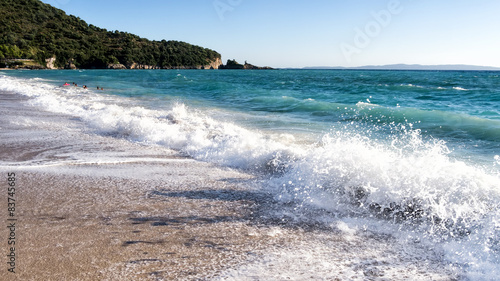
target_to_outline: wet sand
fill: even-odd
[[[243,190],[238,182],[250,180],[251,176],[227,169],[222,169],[183,157],[168,149],[152,148],[109,137],[103,137],[80,132],[83,125],[69,116],[61,116],[19,105],[25,98],[9,93],[1,93],[2,124],[0,156],[3,164],[0,168],[1,174],[16,173],[16,249],[17,254],[15,276],[20,280],[172,280],[204,277],[245,258],[248,253],[259,248],[259,239],[247,234],[255,232],[247,224],[253,205],[252,192]],[[0,237],[8,237],[7,228],[2,228]],[[58,131],[60,124],[68,124],[64,132]],[[2,210],[2,218],[6,218],[6,204]]]
[[[203,184],[187,180],[180,184],[158,180],[154,181],[118,178],[104,175],[92,177],[58,173],[58,174],[16,170],[18,182],[18,209],[19,263],[18,274],[19,280],[144,280],[162,278],[173,280],[207,275],[243,259],[251,251],[259,249],[262,240],[248,234],[256,231],[246,219],[251,213],[253,202],[227,181],[243,177],[235,173],[227,172],[231,177]],[[172,159],[171,163],[159,164],[157,168],[169,169],[169,165],[175,165],[177,171],[184,172],[187,178],[195,171],[206,170],[206,165],[189,162],[187,166]],[[145,168],[141,164],[120,164],[121,168],[128,165],[132,173],[134,169]],[[230,199],[222,199],[229,192],[236,195]],[[109,169],[109,165],[101,165],[99,169]],[[79,166],[70,172],[78,173]]]
[[[425,247],[405,249],[391,237],[347,229],[336,225],[314,225],[295,222],[281,210],[288,208],[273,201],[273,196],[257,185],[253,175],[193,160],[165,148],[135,144],[119,138],[96,135],[77,119],[36,110],[21,104],[26,98],[8,93],[0,93],[0,158],[0,172],[4,175],[9,172],[16,173],[16,239],[16,273],[8,275],[9,280],[288,280],[457,280],[457,272],[446,270],[439,262],[439,253],[430,255]],[[6,221],[6,204],[2,203],[2,222]],[[0,229],[0,237],[9,237],[6,227]],[[7,251],[6,242],[2,240],[2,251]],[[7,271],[3,261],[2,271]],[[60,131],[62,124],[67,129]]]

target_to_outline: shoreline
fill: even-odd
[[[82,124],[70,117],[37,110],[21,104],[28,98],[17,94],[0,92],[2,124],[0,154],[2,174],[15,173],[16,181],[17,248],[18,264],[15,275],[19,280],[115,280],[188,279],[194,276],[204,276],[234,262],[237,254],[221,246],[227,239],[241,251],[244,247],[246,234],[249,230],[242,217],[247,216],[251,209],[250,198],[225,200],[224,196],[229,192],[246,194],[238,182],[248,180],[252,176],[189,159],[170,150],[130,143],[124,140],[92,135],[80,132]],[[68,123],[67,131],[58,131],[53,128],[55,122]],[[221,237],[221,228],[229,228],[237,234]],[[70,154],[77,152],[89,156],[86,160]],[[1,237],[8,237],[7,228],[1,228]],[[257,249],[252,246],[245,251]]]
[[[73,121],[66,132],[53,131],[51,126],[31,126],[34,120],[50,123],[71,121],[71,117],[34,110],[19,103],[25,97],[10,93],[0,93],[2,104],[2,133],[0,155],[3,163],[0,167],[2,174],[15,173],[17,181],[16,201],[17,205],[18,266],[16,276],[20,280],[114,280],[187,279],[193,276],[203,276],[234,262],[236,254],[226,247],[216,246],[230,240],[232,245],[245,244],[246,233],[249,229],[240,217],[247,216],[251,208],[247,199],[229,200],[217,197],[219,190],[223,195],[230,191],[245,193],[237,182],[248,180],[251,176],[230,170],[222,169],[184,157],[166,149],[146,147],[107,137],[89,136],[77,131],[81,124]],[[106,153],[108,159],[93,163],[92,158],[82,161],[61,155],[82,150],[91,154]],[[220,237],[220,229],[230,227],[235,235]],[[7,228],[2,228],[1,236],[8,237]],[[74,142],[73,137],[86,140],[82,142]],[[203,199],[204,192],[209,195]]]
[[[0,92],[0,119],[2,126],[0,133],[0,173],[16,173],[17,259],[17,272],[15,276],[19,280],[277,280],[287,279],[296,280],[322,278],[359,280],[383,278],[394,280],[406,280],[411,276],[419,276],[414,280],[448,280],[459,277],[460,273],[446,267],[438,253],[434,254],[427,246],[415,244],[409,250],[394,237],[350,228],[340,220],[335,223],[319,224],[321,217],[309,223],[293,219],[295,206],[273,201],[275,195],[266,190],[253,175],[184,157],[176,152],[160,146],[146,146],[110,136],[96,135],[78,118],[44,111],[25,105],[27,97],[12,93]],[[8,238],[8,228],[1,228],[0,236]],[[315,213],[298,215],[315,217]]]

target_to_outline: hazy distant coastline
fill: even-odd
[[[468,65],[459,64],[449,65],[430,65],[408,64],[393,64],[389,65],[371,65],[354,67],[350,67],[332,66],[334,67],[326,66],[319,66],[305,67],[300,69],[348,69],[371,70],[461,70],[484,71],[500,71],[499,67],[482,66]]]

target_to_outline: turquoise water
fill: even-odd
[[[203,72],[187,70],[157,71],[114,71],[95,70],[91,71],[27,71],[15,73],[19,77],[48,79],[50,84],[61,85],[66,81],[75,82],[80,86],[87,84],[92,91],[97,86],[106,88],[103,93],[137,99],[138,104],[153,108],[167,106],[172,102],[179,102],[195,108],[220,109],[237,115],[229,118],[253,128],[268,130],[290,131],[307,134],[314,139],[329,131],[353,122],[360,127],[359,134],[376,134],[378,138],[392,138],[391,134],[402,125],[415,130],[421,130],[421,137],[443,139],[450,148],[466,155],[473,161],[493,162],[495,155],[500,154],[500,78],[498,72],[434,71],[357,71],[323,70],[227,71],[209,71]]]
[[[343,216],[373,220],[381,228],[390,222],[410,240],[426,241],[442,249],[445,259],[466,271],[472,280],[494,280],[500,272],[500,106],[500,73],[476,71],[383,71],[341,70],[263,70],[259,71],[207,70],[157,70],[151,71],[82,70],[78,71],[0,71],[0,90],[17,92],[30,98],[28,103],[37,108],[74,116],[86,124],[86,130],[94,134],[125,139],[143,144],[169,147],[195,159],[246,171],[259,177],[258,185],[272,193],[276,202],[296,205],[297,220],[316,220],[304,210],[325,210],[333,217]],[[80,87],[63,87],[64,82],[77,83]],[[81,85],[87,85],[89,90],[82,90]]]

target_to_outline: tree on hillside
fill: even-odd
[[[110,63],[120,63],[128,66],[134,63],[166,67],[190,67],[207,64],[216,59],[220,59],[220,54],[212,50],[177,41],[152,41],[126,32],[106,30],[87,23],[79,18],[72,15],[67,15],[61,10],[55,8],[38,0],[0,0],[0,59],[15,58],[24,58],[33,59],[44,65],[45,59],[56,56],[56,66],[63,67],[71,60],[77,67],[90,68],[103,68]]]

